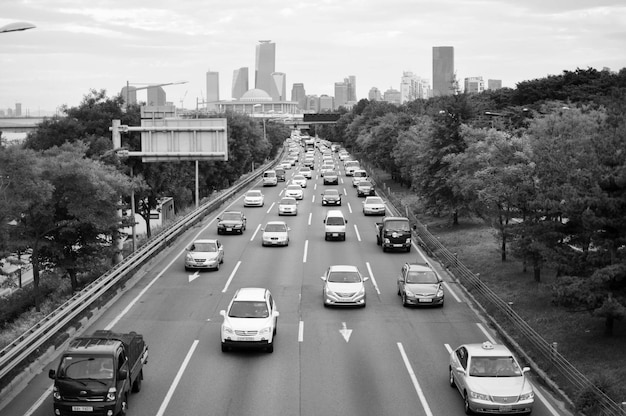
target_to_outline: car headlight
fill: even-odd
[[[188,253],[186,256],[186,261],[193,261],[193,259],[192,255]]]
[[[440,286],[437,291],[436,293],[436,297],[443,297],[444,295],[443,287]]]
[[[389,238],[384,238],[384,242],[385,244],[389,244],[390,242]]]
[[[519,400],[522,401],[534,399],[534,393],[532,390],[531,392],[525,393],[521,395],[520,394]]]
[[[117,391],[116,387],[110,387],[107,393],[105,401],[113,401],[116,399],[116,395]]]
[[[222,330],[225,335],[232,335],[234,333],[232,329],[233,328],[231,328],[227,326],[222,326]]]
[[[265,327],[259,331],[259,335],[264,336],[265,336],[269,335],[272,329],[270,328],[272,327]]]
[[[411,238],[409,238],[411,237],[407,238],[405,242],[406,244],[410,244],[411,242]]]
[[[414,297],[416,295],[410,290],[405,289],[405,292],[406,296],[410,297]]]
[[[491,401],[490,397],[489,395],[476,392],[470,392],[470,397],[474,399],[487,401]]]
[[[61,398],[61,396],[58,390],[58,388],[59,387],[55,386],[53,388],[53,398],[57,400],[60,400]]]
[[[365,291],[365,288],[363,287],[361,287],[356,294],[356,296],[360,296],[364,295]]]

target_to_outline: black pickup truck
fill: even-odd
[[[50,369],[49,377],[54,380],[53,393],[54,415],[125,415],[128,408],[129,393],[140,391],[143,378],[143,367],[148,358],[148,348],[142,336],[134,332],[126,333],[116,333],[104,330],[98,330],[91,335],[76,338],[70,341],[69,345],[62,355],[57,370]]]
[[[390,249],[403,249],[410,253],[411,247],[411,229],[408,218],[404,217],[393,217],[389,216],[383,218],[381,222],[376,222],[377,234],[377,245],[382,246],[384,252]]]

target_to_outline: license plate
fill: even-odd
[[[421,303],[431,303],[432,301],[432,299],[419,299],[418,301]]]
[[[72,406],[72,411],[79,412],[93,412],[93,407],[89,406]]]
[[[403,245],[401,244],[393,244],[393,247],[403,247]]]
[[[499,406],[499,411],[502,412],[507,412],[512,410],[512,406],[508,405],[504,405],[506,406]]]
[[[232,230],[232,228],[226,228],[227,233],[228,232],[231,232]]]
[[[240,336],[236,339],[239,341],[254,341],[254,337],[246,336]]]
[[[338,237],[338,233],[332,233],[333,238],[334,237]]]

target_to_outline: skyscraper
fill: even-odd
[[[271,95],[272,75],[275,71],[275,43],[273,43],[269,40],[261,40],[256,47],[255,82],[255,88],[263,90]]]
[[[147,88],[147,106],[164,106],[166,103],[166,94],[164,89],[160,86],[151,86]]]
[[[433,47],[433,95],[437,96],[454,95],[454,48],[451,46],[442,46],[438,47]]]
[[[356,76],[352,75],[351,75],[346,79],[344,79],[344,82],[347,82],[348,86],[348,92],[347,101],[351,103],[356,103],[357,99],[356,92]]]
[[[488,79],[487,84],[487,89],[492,90],[496,90],[502,88],[502,80],[490,79]]]
[[[482,76],[476,77],[468,77],[464,79],[464,93],[479,93],[484,91],[484,82]]]
[[[334,91],[335,103],[336,109],[343,106],[345,107],[348,101],[349,89],[349,85],[345,82],[336,82],[334,85]]]
[[[271,74],[271,84],[270,95],[273,101],[286,101],[286,74],[281,72],[275,72]]]
[[[206,76],[206,92],[207,96],[206,98],[207,102],[215,102],[219,101],[219,73],[217,72],[207,71]]]
[[[291,101],[298,102],[298,106],[301,110],[306,108],[306,100],[307,102],[306,94],[303,83],[294,83],[292,87],[291,97]]]
[[[247,67],[243,67],[233,71],[232,92],[231,91],[232,98],[237,100],[241,98],[245,92],[249,90],[249,76]]]

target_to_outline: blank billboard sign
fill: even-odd
[[[141,154],[143,162],[183,161],[194,160],[215,160],[224,161],[228,160],[227,123],[226,118],[192,119],[167,118],[163,119],[141,119]]]

